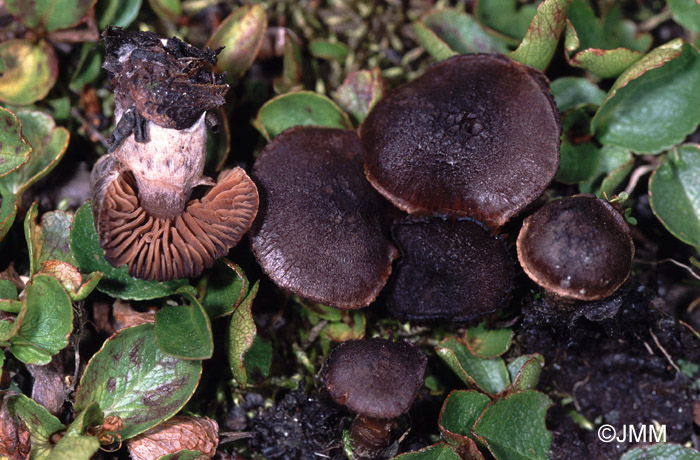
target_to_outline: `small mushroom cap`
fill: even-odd
[[[467,214],[489,224],[501,225],[540,195],[555,175],[559,164],[560,124],[556,107],[548,91],[548,81],[542,73],[501,55],[471,54],[454,57],[433,66],[421,77],[399,87],[377,103],[361,126],[360,134],[365,152],[365,172],[372,185],[399,208],[410,213],[421,211]]]
[[[378,338],[344,342],[333,350],[326,363],[324,381],[327,390],[334,401],[339,404],[344,405],[352,412],[367,417],[378,419],[393,419],[407,412],[423,383],[427,360],[425,354],[416,346],[408,342],[395,342]]]
[[[251,230],[251,245],[258,262],[269,277],[279,286],[307,299],[345,309],[361,308],[373,301],[386,282],[397,251],[390,241],[385,221],[390,206],[366,181],[363,173],[361,144],[355,131],[315,127],[297,127],[283,132],[267,145],[256,161],[252,172],[261,193],[261,210]]]
[[[121,165],[111,155],[102,158],[95,166],[92,178],[95,221],[105,258],[112,266],[119,267],[127,263],[129,275],[137,278],[162,281],[199,275],[203,269],[211,267],[216,259],[223,256],[237,243],[253,222],[258,208],[258,197],[255,185],[241,168],[223,171],[219,176],[217,183],[200,199],[190,201],[182,212],[173,217],[164,217],[151,214],[141,206],[137,183],[130,171],[120,169]]]
[[[392,235],[399,247],[401,256],[389,288],[387,300],[389,310],[396,316],[416,320],[428,320],[442,318],[455,321],[466,321],[476,319],[501,308],[510,291],[514,274],[514,263],[502,239],[493,235],[481,224],[470,219],[450,219],[435,217],[426,220],[410,217],[393,224]]]
[[[578,195],[548,203],[525,220],[517,241],[518,258],[527,275],[541,287],[564,298],[589,301],[607,297],[617,290],[629,276],[634,250],[630,229],[621,214],[609,203],[590,195]]]

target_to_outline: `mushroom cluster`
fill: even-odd
[[[163,39],[149,32],[128,32],[109,26],[103,35],[107,54],[104,67],[113,73],[112,84],[114,88],[116,127],[110,139],[109,153],[97,162],[91,174],[94,217],[105,259],[116,268],[126,264],[130,275],[142,279],[164,281],[176,278],[196,276],[235,245],[250,226],[257,213],[258,197],[256,186],[240,167],[221,172],[216,182],[203,175],[206,152],[206,112],[223,104],[228,87],[213,71],[217,52],[210,49],[202,51],[175,38]],[[201,199],[190,200],[194,187],[212,186]]]
[[[344,309],[366,307],[387,282],[393,260],[400,251],[398,267],[388,286],[387,300],[393,314],[412,319],[446,318],[461,321],[472,320],[501,308],[510,291],[514,265],[503,240],[495,230],[542,193],[558,169],[560,126],[557,109],[548,91],[548,81],[541,72],[500,55],[459,55],[433,66],[424,75],[393,90],[373,108],[359,129],[359,138],[355,132],[324,128],[296,127],[278,136],[263,150],[252,171],[261,193],[261,210],[251,233],[252,248],[262,268],[280,287],[306,298]],[[395,206],[394,210],[379,198],[380,193]],[[412,216],[402,218],[400,210]]]

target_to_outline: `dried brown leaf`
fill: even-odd
[[[213,420],[206,417],[176,416],[131,439],[127,443],[130,454],[133,460],[155,460],[165,455],[178,452],[182,450],[193,450],[202,452],[205,458],[210,458],[214,456],[219,441],[218,434],[218,424]]]

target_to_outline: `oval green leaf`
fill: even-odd
[[[178,18],[182,15],[183,10],[181,0],[148,0],[152,10],[154,11],[159,18],[167,22],[177,22]]]
[[[340,42],[334,42],[322,39],[313,39],[309,44],[309,52],[316,58],[335,61],[342,64],[344,62],[350,51],[349,47],[345,44]]]
[[[466,336],[467,345],[470,351],[475,355],[482,358],[492,358],[504,354],[510,347],[513,335],[513,330],[506,328],[502,328],[488,329],[485,320],[478,325],[467,329]]]
[[[667,3],[673,17],[674,21],[680,24],[687,29],[696,34],[700,33],[700,4],[694,0],[668,0]]]
[[[484,26],[502,35],[507,40],[510,45],[516,46],[526,34],[529,26],[537,13],[536,5],[530,4],[522,4],[516,0],[475,0],[474,9],[475,18]]]
[[[405,453],[392,458],[391,460],[460,460],[460,456],[456,453],[454,449],[448,445],[443,443],[439,443],[414,452]]]
[[[99,238],[95,229],[91,206],[89,201],[76,212],[70,234],[70,247],[80,270],[84,273],[100,272],[104,275],[97,287],[98,290],[114,297],[129,300],[145,300],[166,297],[175,293],[177,289],[187,284],[187,279],[181,279],[165,282],[149,281],[133,278],[129,276],[127,267],[114,268],[104,259],[103,251],[99,244]]]
[[[231,13],[216,29],[207,45],[213,49],[223,46],[225,47],[219,55],[218,67],[227,72],[227,79],[231,82],[243,74],[250,66],[254,60],[263,42],[267,25],[267,19],[264,7],[260,5],[245,5]]]
[[[17,199],[15,195],[12,194],[8,195],[4,195],[0,197],[0,242],[5,237],[14,222],[18,210],[17,203]]]
[[[546,430],[545,419],[546,411],[553,404],[547,395],[531,390],[525,390],[495,401],[484,411],[474,427],[473,431],[475,436],[488,447],[490,452],[499,460],[547,460],[552,438],[551,434]]]
[[[4,176],[27,162],[29,158],[32,148],[24,139],[21,134],[21,122],[14,113],[0,106],[0,177]]]
[[[44,98],[55,84],[58,74],[58,62],[53,47],[43,40],[35,44],[28,40],[20,39],[13,39],[0,44],[0,60],[4,61],[5,71],[0,77],[0,101],[18,105],[27,105]]]
[[[364,120],[371,109],[384,95],[385,89],[385,82],[383,77],[379,68],[375,67],[371,71],[365,70],[351,72],[346,78],[341,86],[339,86],[334,96],[335,100],[338,104],[345,112],[349,113],[358,124]]]
[[[351,129],[352,125],[347,114],[331,100],[325,96],[309,91],[298,91],[277,96],[263,105],[259,111],[253,124],[268,141],[286,129],[296,126],[305,126],[309,125],[331,127],[343,129]]]
[[[536,353],[531,355],[524,355],[520,356],[508,364],[508,370],[512,380],[511,391],[534,389],[539,381],[541,370],[544,364],[544,357]]]
[[[69,28],[77,25],[88,12],[91,7],[96,3],[96,0],[36,0],[32,1],[20,0],[6,0],[6,5],[9,12],[27,26],[33,29],[41,28],[50,32],[56,30]]]
[[[189,286],[177,291],[191,304],[187,305],[164,306],[155,314],[155,334],[158,345],[165,354],[183,359],[209,359],[213,353],[213,339],[210,321],[200,302],[190,291]]]
[[[119,433],[124,441],[152,427],[176,414],[192,396],[198,384],[201,372],[201,361],[179,359],[164,354],[156,344],[153,324],[144,324],[134,327],[123,329],[108,339],[101,348],[90,360],[80,381],[75,403],[75,411],[81,411],[95,401],[106,416],[115,415],[121,417],[124,427]]]
[[[682,241],[695,247],[700,251],[700,180],[700,145],[694,144],[686,144],[678,147],[669,152],[666,157],[666,161],[651,175],[649,186],[650,203],[652,210],[663,224],[674,236]]]
[[[26,311],[18,332],[10,339],[12,353],[18,359],[27,364],[46,364],[50,362],[52,357],[68,345],[68,339],[73,329],[73,312],[71,300],[59,281],[47,275],[36,275],[27,284],[25,291],[25,303]]]
[[[694,131],[700,121],[700,53],[692,46],[680,40],[676,40],[653,50],[627,70],[619,77],[609,92],[606,100],[599,109],[592,121],[592,126],[600,142],[627,148],[637,153],[656,153],[680,143],[689,134]]]
[[[537,7],[537,13],[533,19],[525,36],[517,49],[508,55],[517,61],[543,71],[547,68],[553,55],[566,20],[566,11],[571,0],[545,0]]]
[[[577,77],[562,77],[551,82],[550,90],[560,112],[564,112],[577,107],[587,104],[591,104],[597,106],[601,105],[605,99],[606,93],[595,84],[585,78]]]
[[[36,223],[37,211],[38,213],[36,201],[30,208],[25,219],[25,236],[28,246],[30,262],[30,274],[34,276],[40,269],[43,262],[54,260],[65,262],[74,266],[77,264],[70,249],[69,240],[73,216],[63,211],[50,211],[42,215],[40,224]]]
[[[9,395],[7,405],[10,415],[15,419],[21,419],[26,426],[30,434],[31,442],[31,460],[43,460],[47,458],[53,446],[50,440],[52,434],[65,429],[65,426],[54,416],[48,412],[45,408],[26,396],[19,394]]]
[[[700,453],[696,450],[691,448],[687,448],[677,444],[667,443],[660,443],[647,446],[634,448],[623,454],[620,460],[700,460]]]
[[[231,314],[238,306],[245,297],[249,287],[249,282],[242,269],[237,265],[224,258],[215,262],[213,269],[208,271],[201,279],[197,287],[201,297],[201,303],[209,318],[213,319]]]
[[[587,49],[577,53],[569,59],[569,64],[575,67],[582,68],[602,78],[612,78],[618,76],[641,58],[644,53],[623,48],[612,49],[614,50]]]
[[[58,163],[66,151],[70,137],[69,131],[63,127],[57,127],[52,117],[42,112],[23,109],[16,112],[22,123],[22,135],[31,146],[32,151],[27,162],[12,172],[0,178],[0,191],[3,195],[12,194],[20,196],[32,185],[51,171]]]
[[[246,353],[253,345],[257,330],[253,318],[251,310],[253,302],[258,291],[259,282],[256,282],[249,291],[246,297],[236,309],[231,318],[228,329],[227,336],[227,352],[229,364],[231,370],[234,378],[240,387],[244,388],[247,386],[249,377],[245,364],[244,358]]]
[[[496,395],[507,388],[510,383],[509,375],[504,362],[501,358],[484,359],[472,354],[467,346],[453,337],[448,337],[439,343],[436,349],[437,353],[465,384],[474,389],[480,390],[492,395]]]
[[[118,27],[126,28],[133,22],[141,8],[142,0],[103,0],[98,3],[96,13],[99,29],[104,30],[108,25],[112,25]]]
[[[472,433],[472,429],[478,418],[490,403],[491,399],[484,394],[473,390],[455,390],[450,393],[443,404],[440,414],[438,424],[440,431],[448,442],[459,450],[466,448],[471,451],[477,450]]]

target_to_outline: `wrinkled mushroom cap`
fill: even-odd
[[[389,204],[366,182],[363,173],[361,144],[355,131],[315,127],[297,127],[283,132],[267,145],[256,161],[252,175],[260,190],[261,208],[250,234],[252,248],[258,262],[269,277],[279,286],[307,299],[344,309],[362,308],[372,302],[384,285],[391,271],[391,264],[397,253],[388,236],[388,226],[385,221]]]
[[[541,287],[564,298],[590,301],[607,297],[617,290],[629,276],[634,250],[630,229],[621,214],[609,203],[590,195],[578,195],[548,203],[525,220],[517,241],[517,251],[520,262],[527,275]]]
[[[352,412],[365,417],[380,419],[393,419],[407,412],[423,383],[427,359],[424,353],[417,347],[407,342],[394,342],[384,339],[375,338],[344,342],[333,350],[325,365],[324,383],[330,395],[335,402],[345,406]]]
[[[556,107],[548,91],[548,81],[542,73],[501,55],[471,54],[454,57],[433,66],[421,77],[399,87],[377,103],[361,126],[360,133],[365,154],[365,172],[372,185],[399,208],[410,213],[421,211],[467,214],[489,224],[501,225],[541,194],[556,173],[559,162],[560,124]]]
[[[396,316],[416,320],[428,320],[442,318],[455,321],[464,321],[476,319],[501,308],[510,291],[514,274],[514,263],[507,250],[505,243],[500,237],[494,236],[479,222],[469,219],[451,219],[438,216],[426,219],[411,216],[393,224],[392,235],[400,250],[400,259],[388,290],[387,299],[389,310]]]

